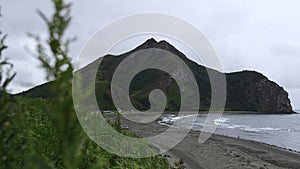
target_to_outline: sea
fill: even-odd
[[[223,135],[238,138],[251,140],[260,142],[291,150],[295,151],[300,152],[300,114],[279,115],[275,115],[241,114],[223,114],[222,117],[214,120],[214,124],[218,126],[214,134]],[[176,117],[173,115],[167,115],[160,120],[159,123],[164,125],[173,123],[176,120],[181,120],[186,123],[179,123],[185,126],[172,126],[174,127],[178,127],[193,126],[193,131],[201,131],[205,123],[204,123],[207,117],[207,114],[200,115],[197,115],[196,121],[192,124],[188,123],[192,120],[188,120],[191,116]]]

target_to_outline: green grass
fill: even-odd
[[[170,168],[167,159],[160,156],[150,157],[152,158],[137,159],[121,157],[109,153],[94,143],[85,134],[77,121],[72,128],[71,134],[64,132],[64,124],[60,125],[57,119],[59,117],[60,109],[56,106],[56,102],[48,99],[29,99],[19,98],[17,102],[9,104],[10,112],[1,112],[1,119],[6,119],[6,121],[1,121],[1,158],[0,169],[15,168],[56,168],[54,169],[71,168],[67,165],[69,159],[73,159],[72,168],[85,169],[85,168],[118,169],[122,169],[126,168],[131,169],[145,169]],[[122,130],[121,133],[131,136],[135,136]],[[70,139],[76,138],[77,139],[70,142],[67,141]],[[121,128],[113,124],[115,128]],[[69,143],[69,145],[64,144]]]

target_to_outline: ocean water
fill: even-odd
[[[282,115],[262,115],[248,114],[238,115],[224,115],[220,118],[214,120],[214,124],[218,126],[214,134],[224,135],[232,137],[237,137],[245,139],[252,140],[269,144],[288,149],[294,150],[300,152],[300,114]],[[176,120],[180,120],[184,121],[184,126],[173,126],[178,127],[193,126],[193,130],[200,131],[205,123],[204,122],[207,116],[208,115],[198,115],[196,120],[194,124],[189,120],[190,116],[182,117],[167,116],[161,120],[162,124],[170,124]]]

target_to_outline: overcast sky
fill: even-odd
[[[73,20],[72,24],[67,35],[75,35],[79,39],[72,45],[71,56],[75,59],[78,55],[80,50],[91,35],[105,25],[118,18],[138,13],[151,12],[169,14],[184,19],[196,27],[205,34],[215,47],[219,55],[223,67],[226,72],[230,72],[242,70],[254,70],[262,73],[272,80],[285,88],[289,93],[294,109],[300,109],[300,80],[299,76],[300,58],[300,24],[299,20],[300,16],[300,1],[296,0],[210,0],[203,1],[201,0],[191,0],[187,1],[179,0],[150,0],[146,1],[142,0],[100,0],[96,1],[76,0],[73,4],[72,12]],[[44,74],[38,67],[38,62],[24,48],[33,46],[33,41],[25,34],[28,32],[36,33],[46,36],[46,26],[36,13],[37,8],[51,15],[52,8],[50,0],[0,0],[2,8],[1,12],[3,16],[0,20],[0,28],[4,33],[8,34],[8,38],[6,42],[9,48],[4,54],[9,57],[14,64],[17,76],[10,88],[14,93],[29,89],[34,86],[45,82]],[[129,48],[132,48],[147,39],[140,40],[130,44]]]

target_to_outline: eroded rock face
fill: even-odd
[[[269,80],[268,78],[257,72],[251,71],[244,71],[229,74],[227,74],[228,94],[227,101],[227,105],[228,109],[237,109],[235,108],[241,109],[241,108],[245,109],[259,112],[264,113],[293,113],[291,102],[288,96],[288,94],[284,89],[274,82]]]
[[[248,86],[248,91],[247,91],[250,101],[256,106],[257,110],[257,111],[265,113],[288,113],[292,112],[292,108],[290,100],[288,96],[288,93],[281,87],[275,83],[271,81],[266,78],[262,78],[256,82],[252,83]]]

